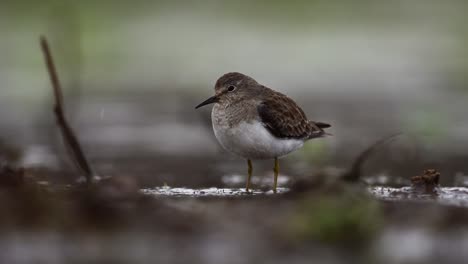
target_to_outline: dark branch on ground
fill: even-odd
[[[86,157],[83,152],[80,144],[74,132],[68,123],[65,117],[63,97],[60,83],[47,39],[43,36],[41,36],[40,41],[46,64],[52,85],[55,99],[54,112],[57,120],[57,124],[63,137],[66,148],[69,150],[70,154],[78,169],[82,172],[86,179],[87,184],[91,184],[93,180],[94,174],[92,169]]]
[[[342,179],[349,182],[356,182],[360,179],[362,172],[362,168],[363,164],[368,158],[372,154],[381,146],[389,142],[394,139],[398,136],[402,134],[403,133],[397,133],[383,138],[377,141],[370,146],[362,152],[360,154],[354,161],[350,169],[343,175]]]

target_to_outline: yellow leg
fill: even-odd
[[[275,158],[274,173],[274,183],[273,192],[276,193],[277,191],[277,182],[279,171],[279,162],[278,158]]]
[[[253,169],[252,167],[252,163],[250,159],[247,159],[248,167],[248,176],[246,186],[246,191],[249,192],[251,178]]]

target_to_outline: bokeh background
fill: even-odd
[[[282,161],[281,173],[292,179],[313,176],[316,171],[342,170],[349,166],[359,153],[378,139],[400,132],[401,136],[376,152],[366,164],[364,174],[370,183],[392,185],[409,185],[409,178],[430,167],[441,171],[443,185],[451,186],[466,178],[468,131],[468,2],[461,0],[401,0],[387,1],[365,0],[344,1],[324,0],[267,1],[263,0],[215,1],[135,1],[2,0],[0,4],[0,141],[2,162],[14,162],[23,167],[44,167],[51,171],[74,171],[63,148],[52,112],[52,91],[39,45],[39,35],[45,35],[49,39],[64,89],[67,114],[81,141],[88,157],[100,175],[133,177],[143,187],[150,188],[164,185],[195,188],[225,185],[224,176],[245,175],[246,162],[221,150],[211,130],[210,106],[195,111],[194,106],[212,95],[215,80],[226,72],[239,71],[295,99],[311,119],[330,123],[333,136],[308,142],[305,147]],[[397,229],[398,236],[393,233],[384,238],[383,250],[398,264],[400,254],[411,261],[431,251],[430,246],[416,252],[414,247],[397,246],[402,240],[412,244],[426,241],[426,234]],[[271,176],[272,162],[254,162],[254,175]],[[208,250],[209,261],[240,253],[222,248],[219,256]],[[74,182],[76,177],[58,173],[55,181]],[[236,245],[241,236],[222,242],[219,247]],[[455,246],[466,245],[466,236],[449,245]],[[40,254],[48,255],[33,243],[29,249]],[[448,256],[456,247],[447,246],[441,256]],[[441,246],[454,234],[449,234],[434,245]],[[124,243],[109,244],[117,253]],[[233,211],[247,214],[239,205]],[[52,236],[47,242],[61,244]],[[158,241],[171,250],[175,247]],[[322,256],[333,256],[327,250]],[[215,238],[209,245],[218,244]]]
[[[212,157],[218,154],[219,149],[210,130],[208,110],[196,111],[192,107],[210,95],[216,79],[225,72],[238,71],[254,77],[261,83],[285,93],[298,101],[311,119],[331,122],[334,137],[308,144],[303,151],[293,156],[293,160],[313,161],[310,166],[335,165],[344,166],[356,153],[376,139],[397,132],[404,133],[411,139],[384,156],[399,164],[388,164],[386,171],[407,166],[442,166],[445,174],[451,176],[460,171],[467,154],[465,146],[468,140],[467,104],[468,40],[466,13],[468,4],[463,1],[318,1],[137,1],[2,1],[0,12],[2,40],[0,70],[1,138],[31,154],[27,161],[41,163],[35,153],[48,153],[51,159],[58,151],[50,148],[57,138],[50,112],[51,97],[50,86],[38,44],[38,36],[43,33],[50,39],[66,94],[69,114],[91,159],[138,157],[176,156],[188,162],[203,156]],[[204,171],[193,169],[190,178],[204,175]]]
[[[57,139],[50,107],[52,101],[50,86],[38,44],[38,36],[43,33],[50,39],[65,91],[68,113],[92,160],[142,156],[155,159],[175,156],[185,162],[202,157],[219,157],[218,146],[210,130],[209,109],[195,111],[192,107],[212,94],[214,81],[225,72],[238,71],[253,77],[263,84],[278,90],[297,100],[311,119],[330,122],[334,136],[308,144],[303,151],[291,157],[293,162],[308,160],[306,167],[330,165],[345,166],[358,152],[377,139],[400,131],[407,136],[405,144],[397,144],[383,156],[379,166],[387,172],[395,167],[439,166],[450,177],[463,169],[468,139],[467,91],[468,55],[467,3],[463,1],[287,1],[138,1],[2,1],[0,10],[1,50],[0,75],[1,138],[29,153],[46,152],[48,157],[56,156],[56,150],[50,148]],[[199,177],[206,173],[202,168],[192,170],[190,178]],[[289,174],[303,174],[306,170],[297,171],[287,166]],[[230,168],[243,174],[243,163]],[[222,159],[238,160],[224,153]],[[180,175],[172,175],[165,180],[169,181]],[[376,167],[370,174],[379,173]]]

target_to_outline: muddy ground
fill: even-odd
[[[77,181],[79,176],[64,150],[52,118],[45,112],[34,127],[28,127],[20,122],[3,124],[7,132],[28,128],[21,138],[4,141],[0,194],[1,221],[0,260],[5,263],[290,263],[462,263],[468,256],[465,249],[468,245],[468,191],[463,173],[463,155],[427,150],[422,143],[405,134],[382,146],[366,160],[362,167],[360,182],[348,183],[340,179],[360,153],[377,139],[394,132],[387,125],[375,130],[365,140],[354,140],[363,131],[355,128],[345,133],[339,132],[346,120],[336,120],[336,134],[325,143],[281,161],[280,192],[274,195],[270,190],[272,179],[271,164],[267,161],[254,163],[253,193],[246,193],[243,189],[245,178],[245,162],[220,150],[212,135],[207,112],[194,113],[181,106],[194,105],[192,98],[177,102],[178,111],[163,111],[164,105],[142,104],[138,106],[124,103],[120,100],[96,100],[84,102],[71,116],[90,162],[102,179],[90,188]],[[412,188],[411,177],[421,175],[426,168],[434,168],[441,172],[440,183],[429,191]],[[316,103],[318,109],[325,106]]]
[[[465,263],[468,258],[468,167],[467,62],[466,1],[366,1],[359,1],[145,1],[2,1],[0,12],[0,263],[360,263]],[[210,96],[216,78],[227,71],[240,71],[296,100],[310,119],[330,123],[333,136],[309,142],[300,150],[280,161],[279,194],[272,194],[272,161],[254,161],[253,193],[245,193],[246,162],[222,151],[211,130],[209,107],[195,111],[193,107]],[[86,157],[100,180],[89,187],[83,181],[85,173],[77,168],[64,144],[53,113],[54,98],[38,40],[40,33],[49,39],[63,87],[67,117],[81,144]],[[378,140],[400,132],[397,138],[380,146],[352,174],[346,174],[364,150]]]
[[[90,163],[101,179],[90,187],[79,181],[82,176],[70,160],[50,110],[50,102],[44,103],[44,110],[31,115],[24,111],[9,111],[18,119],[7,115],[0,123],[3,129],[0,199],[1,220],[0,261],[8,263],[312,263],[462,263],[468,256],[464,250],[468,245],[468,200],[467,177],[464,173],[466,155],[449,141],[439,144],[433,143],[425,137],[405,130],[399,123],[398,115],[389,101],[367,101],[363,107],[380,109],[379,116],[366,111],[354,116],[353,108],[363,103],[356,99],[345,102],[323,99],[303,103],[307,111],[333,123],[332,137],[307,144],[302,151],[281,160],[278,194],[272,193],[272,161],[254,161],[253,193],[244,192],[246,163],[220,149],[212,134],[208,110],[196,112],[192,109],[196,102],[195,96],[155,95],[166,98],[165,103],[153,104],[151,97],[125,94],[118,97],[91,95],[85,100],[68,102],[69,117]],[[363,151],[377,140],[395,133],[402,132],[399,136],[378,147],[360,166],[358,182],[346,182],[341,179]],[[437,181],[426,176],[424,169],[437,169]],[[341,105],[335,112],[322,111],[330,105]],[[6,102],[0,106],[3,110],[19,108]],[[424,188],[413,188],[421,182]]]
[[[4,213],[0,224],[2,231],[0,258],[6,263],[235,263],[313,263],[461,263],[466,257],[468,209],[466,209],[468,188],[440,188],[431,194],[423,194],[407,188],[367,187],[362,184],[353,184],[338,182],[317,184],[307,190],[297,191],[289,184],[282,188],[278,194],[273,194],[266,185],[250,194],[224,183],[224,189],[212,188],[199,189],[162,187],[141,189],[131,178],[117,177],[101,181],[91,189],[77,185],[57,185],[43,182],[37,185],[29,175],[22,184],[11,184],[1,188],[1,208]]]

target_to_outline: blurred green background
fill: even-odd
[[[468,152],[468,0],[361,0],[345,1],[329,0],[293,1],[263,0],[215,1],[181,1],[1,0],[0,5],[0,186],[0,263],[313,263],[461,263],[468,258],[466,248],[468,244],[466,189]],[[212,95],[216,79],[230,70],[242,72],[296,100],[310,119],[330,123],[332,137],[314,140],[281,162],[280,187],[294,187],[288,194],[270,195],[262,192],[271,188],[272,161],[254,162],[254,185],[261,195],[244,195],[236,188],[245,186],[246,162],[223,151],[213,135],[208,107],[195,111],[194,106]],[[40,34],[49,39],[64,89],[67,116],[76,130],[87,156],[99,176],[114,176],[85,192],[73,184],[78,176],[70,163],[54,120],[52,91],[39,45]],[[398,132],[404,134],[378,150],[364,163],[363,176],[368,183],[378,185],[370,198],[361,185],[341,185],[332,179],[352,164],[360,152],[377,140]],[[413,194],[409,179],[429,168],[440,170],[442,186],[436,195]],[[199,197],[177,197],[150,194],[162,186],[169,192],[195,191]],[[3,165],[11,163],[27,169],[17,171]],[[10,179],[22,182],[15,188],[4,183]],[[218,196],[205,197],[206,192],[216,192]],[[392,192],[389,186],[406,186]],[[229,196],[236,190],[240,197]],[[308,191],[300,196],[300,187]]]
[[[284,169],[291,174],[306,174],[318,166],[346,167],[357,153],[377,139],[396,132],[403,132],[407,136],[382,154],[371,170],[371,175],[383,172],[408,177],[428,166],[436,166],[449,177],[463,170],[468,140],[467,90],[468,78],[468,35],[467,20],[468,2],[449,0],[377,1],[365,0],[343,1],[112,1],[3,1],[0,5],[0,127],[0,138],[22,149],[25,153],[24,164],[51,163],[58,150],[51,147],[58,142],[50,109],[51,97],[50,85],[38,43],[38,35],[45,34],[51,43],[65,91],[69,116],[77,129],[87,151],[96,164],[115,163],[116,158],[137,160],[139,156],[178,159],[188,162],[200,157],[217,158],[220,150],[211,131],[208,109],[196,112],[192,107],[211,95],[215,80],[225,72],[238,71],[251,76],[261,83],[289,95],[302,106],[310,119],[331,122],[333,137],[308,144],[302,151],[290,157],[291,164]],[[243,173],[243,161],[233,158],[238,164],[231,167],[214,167],[214,171]],[[101,171],[112,173],[111,165],[102,166]],[[193,173],[201,177],[206,171],[193,169]],[[232,156],[225,154],[219,159],[224,160]],[[202,167],[205,159],[195,161]],[[44,161],[46,154],[53,158]]]

